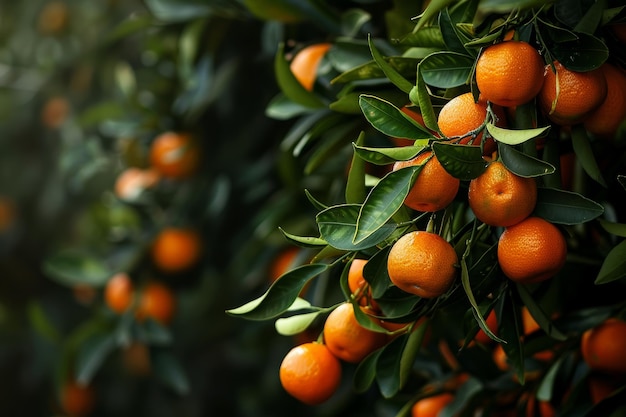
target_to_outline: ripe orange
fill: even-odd
[[[46,2],[42,9],[40,11],[37,20],[37,27],[39,32],[44,35],[58,35],[66,29],[69,23],[69,6],[63,1],[55,0]]]
[[[156,237],[152,245],[151,252],[154,264],[162,271],[169,273],[176,273],[185,271],[195,265],[200,259],[202,252],[202,241],[199,233],[192,229],[186,228],[169,227],[162,230]]]
[[[273,282],[277,279],[282,275],[294,267],[294,262],[299,252],[299,248],[293,246],[289,246],[279,252],[269,265],[269,281]]]
[[[327,317],[324,326],[323,332],[325,344],[332,353],[336,357],[350,363],[358,363],[369,354],[381,346],[387,339],[385,334],[370,330],[360,325],[355,316],[354,307],[351,303],[346,302],[335,308]]]
[[[510,365],[509,365],[507,356],[502,344],[498,343],[495,346],[492,352],[492,356],[493,360],[496,365],[500,370],[505,372],[510,369]]]
[[[415,181],[404,202],[405,205],[415,210],[425,212],[433,212],[446,208],[454,199],[460,186],[460,181],[448,173],[439,162],[435,155],[430,151],[422,153],[413,159],[406,161],[397,161],[393,166],[393,171],[410,166],[424,164]]]
[[[46,128],[53,129],[57,129],[61,127],[68,118],[70,111],[70,105],[68,99],[62,96],[56,96],[48,99],[43,106],[41,113],[41,122]]]
[[[105,286],[104,297],[106,305],[113,311],[119,314],[123,313],[132,305],[134,294],[134,287],[130,276],[123,271],[112,276]]]
[[[605,98],[598,108],[591,112],[584,120],[584,127],[592,134],[602,137],[612,137],[626,117],[626,74],[621,70],[609,63],[605,63],[600,68],[604,75],[607,86],[607,93]]]
[[[151,374],[150,352],[148,346],[144,343],[135,341],[122,349],[122,361],[125,368],[130,374],[138,376],[145,376]]]
[[[284,358],[280,366],[279,375],[282,387],[292,396],[307,405],[315,405],[323,403],[335,393],[341,381],[341,363],[323,343],[309,342],[297,346],[291,349]]]
[[[443,294],[450,288],[457,273],[458,256],[450,243],[437,234],[423,231],[413,231],[404,235],[394,243],[388,255],[387,266],[389,276],[392,283],[402,290],[426,298],[433,298]]]
[[[506,276],[513,281],[521,283],[536,283],[550,278],[560,271],[565,264],[567,252],[567,244],[565,238],[557,227],[551,223],[539,217],[530,216],[516,224],[505,228],[499,239],[497,253],[499,265]]]
[[[317,72],[321,61],[332,45],[329,43],[317,43],[305,47],[296,53],[290,64],[291,71],[295,77],[306,90],[312,91],[317,77]]]
[[[13,199],[5,196],[0,196],[0,234],[1,234],[7,231],[15,224],[16,216],[17,211]]]
[[[505,227],[513,225],[528,217],[535,208],[537,197],[537,186],[534,178],[524,178],[512,173],[500,160],[489,163],[486,170],[478,177],[470,181],[468,193],[468,202],[476,218],[489,225]]]
[[[494,310],[492,309],[485,320],[487,326],[493,333],[497,335],[497,330],[498,324],[497,317]],[[480,327],[474,339],[474,340],[482,344],[487,344],[493,341]]]
[[[61,388],[59,401],[62,411],[69,417],[81,417],[89,415],[93,410],[95,406],[95,391],[92,386],[79,384],[75,381],[72,380],[65,383]]]
[[[481,54],[475,66],[476,82],[481,95],[485,99],[500,106],[513,107],[527,103],[537,95],[541,89],[543,82],[544,63],[538,51],[528,43],[520,41],[510,40],[487,47]]]
[[[540,108],[551,121],[559,125],[571,125],[582,121],[590,112],[594,110],[604,101],[607,91],[607,84],[603,73],[600,69],[584,72],[578,72],[569,70],[556,60],[554,63],[555,73],[550,65],[546,65],[544,73],[544,83],[538,96]]]
[[[189,177],[196,172],[200,164],[200,158],[199,147],[195,141],[191,134],[174,132],[164,132],[156,137],[153,142],[150,149],[150,161],[153,168],[163,176],[175,179],[184,179]]]
[[[598,326],[588,330],[583,333],[580,346],[583,359],[591,369],[611,374],[612,373],[626,374],[626,322],[614,318],[610,318]]]
[[[150,282],[143,287],[140,294],[136,311],[136,316],[139,321],[151,318],[160,323],[166,325],[171,321],[175,311],[175,299],[171,290],[163,284],[156,282]]]
[[[130,167],[121,172],[117,178],[114,187],[115,195],[120,199],[126,201],[136,200],[139,195],[144,191],[152,187],[158,183],[160,176],[158,172],[152,169],[142,169],[134,167]]]
[[[366,306],[370,305],[373,309],[377,310],[378,306],[371,296],[371,290],[363,275],[363,269],[368,261],[364,259],[355,259],[351,262],[348,274],[348,285],[350,292],[358,297],[359,305]]]
[[[538,400],[534,395],[530,394],[526,398],[526,417],[532,417],[536,416],[541,417],[555,417],[556,413],[554,408],[549,401]]]
[[[415,402],[411,409],[411,417],[437,417],[441,411],[450,403],[454,400],[454,396],[450,393],[447,392],[423,398]]]

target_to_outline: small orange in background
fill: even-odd
[[[295,265],[295,261],[300,251],[298,247],[293,246],[289,246],[279,252],[270,264],[269,269],[269,281],[272,282],[276,281],[280,276],[292,269]]]
[[[161,324],[168,325],[174,315],[176,304],[175,298],[170,288],[161,283],[155,282],[148,282],[141,290],[136,311],[135,311],[137,319],[141,321],[149,318],[153,319]]]
[[[70,113],[70,104],[67,98],[60,96],[56,96],[48,99],[43,106],[41,113],[41,122],[46,128],[53,129],[58,129],[65,123]]]
[[[487,326],[491,332],[497,335],[498,322],[495,310],[492,309],[485,320]],[[474,340],[482,344],[488,344],[493,341],[481,327],[477,332]]]
[[[410,117],[427,130],[424,120],[420,112],[419,113],[419,108],[415,108],[407,105],[400,108],[402,112]],[[406,146],[410,146],[414,145],[414,140],[403,138],[398,138],[392,137],[391,139],[396,146],[401,147]],[[437,132],[432,132],[434,136],[439,136]]]
[[[600,137],[609,138],[615,134],[621,123],[626,120],[626,75],[622,70],[611,64],[605,62],[600,68],[606,79],[607,89],[606,97],[599,107],[590,113],[584,120],[584,127],[591,133]]]
[[[198,232],[192,229],[186,228],[169,227],[162,230],[156,237],[152,245],[151,252],[153,261],[159,270],[168,273],[176,273],[183,272],[194,266],[200,259],[202,252],[202,239]]]
[[[279,373],[281,384],[290,395],[302,402],[309,405],[316,405],[327,401],[336,391],[341,381],[342,370],[340,361],[331,352],[326,345],[316,342],[310,342],[296,346],[289,351],[281,363]]]
[[[450,393],[446,392],[423,398],[415,402],[411,409],[411,417],[437,417],[444,408],[454,400],[454,395]]]
[[[443,209],[449,205],[455,198],[460,185],[460,180],[449,174],[443,167],[432,152],[428,151],[423,153],[412,159],[407,161],[399,161],[393,164],[393,171],[403,168],[422,164],[424,165],[417,177],[404,202],[405,205],[415,210],[425,212],[434,212]]]
[[[129,167],[120,173],[117,178],[114,187],[115,194],[120,200],[127,201],[134,201],[146,190],[154,186],[158,183],[160,176],[158,172],[152,169],[144,169],[133,167]]]
[[[83,417],[88,415],[94,410],[96,400],[95,391],[92,386],[80,384],[76,381],[72,380],[66,382],[61,388],[59,396],[59,400],[62,411],[69,417]]]
[[[371,295],[371,289],[368,284],[363,275],[363,269],[367,263],[367,259],[361,259],[355,258],[351,263],[348,272],[348,285],[350,292],[358,297],[358,303],[362,306],[371,306],[374,310],[378,310],[379,308],[377,304]]]
[[[583,333],[580,346],[583,359],[591,370],[604,372],[610,374],[626,374],[626,322],[615,318],[610,318],[598,326],[588,330]]]
[[[164,132],[154,139],[150,149],[150,161],[152,168],[164,177],[175,179],[185,179],[190,177],[198,170],[200,163],[200,150],[195,138],[191,134],[175,132]]]
[[[492,358],[497,367],[502,371],[507,372],[510,368],[510,364],[509,364],[507,355],[501,343],[497,343],[493,349],[492,354]]]
[[[505,228],[499,239],[497,251],[498,262],[505,275],[513,281],[524,284],[541,282],[552,277],[558,273],[565,264],[567,253],[567,243],[561,231],[553,224],[539,217],[530,216],[516,224]]]
[[[57,35],[63,32],[67,27],[69,23],[70,11],[69,7],[64,1],[58,0],[53,0],[45,3],[43,7],[40,11],[37,20],[37,27],[39,32],[44,35]]]
[[[113,311],[119,314],[123,313],[132,305],[134,294],[134,286],[130,277],[126,272],[120,272],[111,277],[107,283],[104,290],[104,299],[107,306]]]
[[[532,393],[527,395],[521,399],[526,401],[526,414],[525,412],[526,417],[532,417],[536,416],[541,417],[554,417],[556,414],[555,409],[549,401],[538,400]]]
[[[295,77],[306,90],[312,91],[317,77],[317,72],[323,58],[331,47],[331,43],[317,43],[305,47],[298,51],[290,63],[290,69]]]
[[[535,208],[537,197],[537,186],[534,178],[525,178],[512,173],[501,161],[495,161],[490,163],[481,175],[470,181],[468,193],[468,200],[470,207],[477,218],[484,223],[493,226],[507,227],[518,223],[529,216]]]
[[[353,304],[346,302],[335,308],[327,317],[323,328],[324,341],[329,350],[338,358],[350,363],[358,363],[375,350],[383,345],[387,340],[385,333],[381,333],[370,330],[362,326],[357,320],[354,310]]]
[[[406,234],[396,241],[389,253],[387,263],[387,268],[390,279],[394,285],[406,292],[425,298],[433,298],[444,294],[451,286],[457,274],[458,257],[452,245],[440,236],[433,233],[422,231],[414,231]]]
[[[481,54],[477,61],[475,72],[477,85],[481,95],[487,101],[506,107],[512,107],[524,104],[533,99],[541,89],[543,84],[544,62],[536,48],[525,42],[511,40],[488,46]]]
[[[152,370],[149,347],[144,343],[135,341],[122,349],[122,360],[124,367],[130,374],[138,376],[146,376],[150,374]]]
[[[550,65],[546,65],[544,73],[544,82],[538,97],[539,106],[545,115],[553,122],[559,125],[570,125],[582,122],[584,118],[599,106],[605,99],[607,92],[607,84],[603,72],[598,68],[591,71],[583,72],[572,71],[566,68],[558,61],[554,61],[555,72]]]

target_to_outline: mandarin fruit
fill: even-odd
[[[608,373],[613,373],[626,374],[626,322],[615,318],[610,318],[594,328],[586,330],[583,334],[581,340],[580,347],[583,359],[590,369]]]
[[[174,315],[176,302],[172,292],[166,285],[156,282],[150,282],[143,287],[139,296],[137,308],[135,312],[138,320],[144,320],[150,318],[164,325],[168,324]]]
[[[64,413],[69,417],[81,417],[89,415],[93,410],[95,406],[95,391],[93,387],[89,385],[80,384],[76,381],[67,381],[61,388],[60,395],[60,406]]]
[[[621,123],[626,120],[626,75],[622,70],[611,64],[605,63],[600,68],[605,77],[607,85],[607,93],[603,102],[585,118],[583,122],[586,130],[595,135],[602,137],[611,137],[615,134]]]
[[[312,91],[317,77],[317,72],[323,58],[331,47],[331,43],[317,43],[305,47],[298,51],[290,63],[290,70],[301,85],[308,91]]]
[[[443,209],[449,205],[455,198],[460,185],[460,180],[452,176],[446,171],[432,152],[428,151],[423,153],[412,159],[407,161],[397,161],[393,166],[393,171],[406,167],[424,164],[408,194],[405,199],[404,204],[412,209],[423,212],[434,212]]]
[[[323,403],[335,393],[341,381],[341,363],[323,343],[309,342],[297,346],[291,349],[284,358],[280,365],[279,374],[281,385],[291,396],[308,405],[315,405]]]
[[[520,222],[506,228],[499,238],[497,250],[498,262],[504,274],[513,281],[520,283],[536,283],[550,278],[560,271],[565,263],[567,252],[567,244],[563,235],[555,225],[539,217],[530,216]]]
[[[359,304],[364,306],[369,304],[369,301],[371,293],[369,286],[363,275],[363,270],[368,260],[356,258],[351,263],[348,272],[348,285],[350,292],[358,297]]]
[[[497,335],[498,322],[495,310],[492,309],[489,313],[485,320],[487,326],[491,332]],[[475,336],[474,340],[482,344],[487,344],[493,341],[481,327],[479,329]]]
[[[440,236],[436,234],[424,231],[413,231],[404,235],[395,242],[389,253],[387,263],[388,274],[391,282],[403,291],[425,298],[433,298],[441,295],[447,291],[451,286],[457,273],[458,256],[452,245]]]
[[[579,72],[566,69],[559,61],[554,61],[554,72],[550,65],[545,66],[543,86],[538,96],[540,108],[551,121],[559,125],[569,125],[581,122],[590,112],[594,110],[604,101],[607,91],[607,84],[603,73],[599,68],[585,72]]]
[[[343,303],[334,309],[327,317],[323,328],[324,341],[329,350],[338,358],[350,363],[357,363],[364,359],[366,356],[381,346],[386,340],[386,335],[383,333],[376,332],[363,327],[356,318],[353,304],[349,303]]]
[[[194,174],[200,165],[200,158],[199,147],[191,134],[174,132],[164,132],[156,137],[153,142],[150,149],[150,161],[152,168],[164,177],[175,179],[183,179],[188,178]]]
[[[134,287],[130,276],[124,272],[120,272],[111,277],[105,286],[104,297],[106,305],[113,311],[119,314],[123,313],[132,305],[134,294]]]
[[[454,396],[450,393],[447,392],[423,398],[414,403],[411,409],[411,417],[437,417],[444,408],[454,400]]]
[[[537,186],[534,178],[525,178],[512,173],[501,161],[495,161],[490,163],[481,175],[470,181],[468,193],[468,200],[470,207],[477,219],[488,225],[505,227],[513,225],[528,217],[535,208],[537,197]]]
[[[279,277],[290,270],[294,265],[294,263],[299,253],[299,249],[294,246],[290,246],[280,251],[272,261],[269,266],[269,281],[272,282],[276,281]]]
[[[187,228],[168,227],[162,230],[156,237],[151,248],[151,253],[154,264],[163,272],[172,273],[182,272],[194,266],[200,259],[202,252],[202,240],[199,234],[194,230]]]
[[[488,46],[481,54],[477,61],[475,72],[477,85],[481,95],[486,100],[502,106],[511,107],[522,105],[533,99],[539,92],[543,84],[544,63],[538,51],[527,42],[511,40]]]

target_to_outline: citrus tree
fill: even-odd
[[[339,13],[337,25],[318,17],[322,31],[297,33],[295,42],[280,42],[273,64],[280,91],[266,107],[266,114],[291,126],[280,144],[279,168],[284,182],[304,194],[309,203],[296,214],[309,213],[309,221],[275,223],[284,239],[302,255],[261,294],[226,313],[250,321],[272,321],[278,334],[299,337],[277,370],[284,390],[299,401],[330,413],[345,399],[345,380],[349,380],[350,392],[368,399],[380,415],[543,415],[622,415],[626,361],[624,203],[624,149],[626,106],[626,76],[624,70],[624,7],[617,2],[555,1],[485,1],[367,2]],[[327,11],[316,2],[276,2],[280,10],[298,21]]]

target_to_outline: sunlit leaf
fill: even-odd
[[[428,140],[416,140],[414,146],[410,146],[386,148],[377,148],[365,147],[354,145],[355,153],[362,159],[368,162],[378,165],[386,165],[394,163],[397,161],[404,161],[412,159],[420,153],[428,144]]]
[[[433,0],[428,3],[428,5],[424,11],[419,17],[419,19],[414,30],[416,32],[433,20],[437,16],[439,12],[453,2],[453,0]]]
[[[451,88],[468,84],[474,64],[474,58],[468,55],[462,54],[456,52],[440,51],[429,55],[423,59],[419,66],[421,75],[422,75],[426,84],[440,88]]]
[[[345,194],[346,203],[351,204],[358,204],[363,203],[365,196],[365,160],[359,157],[355,149],[353,153],[347,180]],[[365,134],[361,132],[355,144],[353,144],[354,147],[361,146],[364,142]]]
[[[275,328],[278,334],[286,336],[294,336],[306,330],[323,311],[316,311],[307,313],[299,314],[293,316],[277,319],[275,323]]]
[[[518,130],[502,128],[497,126],[492,123],[487,123],[486,128],[490,135],[494,137],[498,141],[510,145],[516,145],[546,134],[550,127],[551,126],[547,126],[540,128]]]
[[[577,193],[553,188],[547,188],[539,187],[537,194],[537,203],[534,211],[534,215],[541,217],[553,223],[569,225],[584,223],[592,220],[600,216],[604,213],[604,207],[598,203]]]
[[[602,219],[598,219],[599,222],[603,229],[612,234],[617,236],[626,238],[626,224],[622,223],[618,223],[610,222],[606,220]]]
[[[411,139],[427,139],[433,137],[431,133],[426,130],[409,116],[404,114],[401,110],[392,104],[377,97],[373,96],[362,95],[359,99],[359,104],[367,120],[379,131],[391,137]]]
[[[297,244],[299,246],[311,248],[318,248],[327,245],[327,242],[322,239],[318,237],[313,237],[299,236],[289,233],[285,231],[281,228],[279,229],[287,239],[293,243]]]

